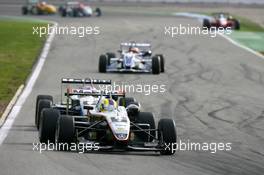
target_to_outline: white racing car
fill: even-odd
[[[121,43],[120,46],[120,51],[119,49],[120,56],[116,57],[115,53],[111,53],[109,52],[100,56],[99,59],[99,72],[133,72],[148,73],[159,74],[160,72],[164,72],[164,65],[165,63],[164,58],[162,54],[157,54],[153,56],[152,57],[151,45],[148,43],[142,43],[131,42],[127,43]]]
[[[60,7],[59,10],[60,13],[62,17],[68,17],[66,16],[75,17],[89,17],[94,16],[94,15],[98,17],[102,15],[102,12],[100,8],[96,7],[94,11],[91,6],[85,4],[77,1],[73,1],[71,2],[66,2],[66,4],[65,5]]]
[[[67,98],[66,104],[53,105],[52,97],[46,95],[38,96],[37,101],[37,113],[40,113],[39,124],[39,138],[41,143],[54,142],[58,145],[62,144],[60,150],[66,150],[70,148],[66,145],[77,144],[83,144],[96,145],[93,150],[106,150],[129,151],[152,151],[159,152],[164,155],[172,155],[176,151],[169,149],[172,144],[175,143],[177,138],[175,124],[172,119],[160,119],[156,128],[153,114],[149,112],[140,112],[140,104],[133,98],[125,97],[125,93],[117,92],[109,92],[103,91],[99,92],[95,89],[90,89],[84,92],[84,88],[73,89],[69,85],[65,94]],[[96,80],[74,79],[62,79],[62,82],[68,84],[109,84],[110,80]],[[46,103],[45,108],[42,108],[44,103]]]

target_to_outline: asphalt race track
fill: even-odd
[[[191,19],[160,16],[126,15],[109,14],[98,18],[63,19],[59,17],[43,17],[48,19],[57,21],[62,26],[66,25],[81,26],[100,26],[100,35],[91,35],[81,38],[75,36],[57,35],[52,44],[51,49],[44,66],[31,94],[27,99],[13,126],[4,142],[0,147],[0,174],[20,175],[51,174],[71,175],[76,174],[91,174],[98,175],[102,174],[125,175],[134,174],[195,175],[234,174],[261,175],[264,171],[264,104],[264,60],[232,44],[220,36],[213,38],[206,36],[185,35],[172,38],[164,34],[164,26],[189,25],[200,26],[199,22]],[[161,156],[157,153],[92,153],[80,154],[72,152],[64,152],[46,151],[41,154],[36,151],[32,151],[32,142],[38,142],[38,133],[34,125],[35,99],[38,94],[50,94],[56,97],[54,101],[59,100],[60,88],[60,80],[63,77],[83,78],[88,77],[108,79],[129,84],[166,84],[166,92],[162,94],[154,93],[148,96],[140,93],[133,94],[142,105],[145,111],[151,111],[155,114],[156,120],[166,117],[172,118],[176,121],[178,136],[178,140],[197,142],[232,142],[232,151],[218,151],[214,153],[199,151],[179,151],[173,156]],[[160,75],[122,74],[98,74],[98,56],[108,51],[116,51],[121,41],[148,41],[153,43],[153,53],[163,53],[166,61],[165,73]]]

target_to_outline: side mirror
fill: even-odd
[[[149,51],[144,52],[143,55],[144,56],[151,56],[152,54],[152,53],[149,49]]]

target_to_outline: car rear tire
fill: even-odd
[[[66,17],[67,16],[67,12],[65,8],[62,8],[61,11],[61,15],[62,17]]]
[[[31,9],[31,13],[34,15],[42,15],[43,13],[37,6],[33,6]]]
[[[75,131],[74,126],[73,117],[71,116],[61,115],[58,119],[56,128],[55,137],[55,142],[58,143],[67,143],[69,144],[73,142],[74,140]]]
[[[152,73],[155,74],[159,74],[161,69],[160,68],[160,60],[158,56],[154,56],[153,58],[152,56]]]
[[[35,124],[37,128],[38,130],[39,128],[39,126],[41,114],[43,109],[47,108],[51,108],[52,104],[52,100],[48,99],[39,99],[41,100],[37,101],[36,110],[35,120]]]
[[[165,68],[165,63],[164,56],[161,54],[156,55],[159,57],[160,61],[160,72],[163,72],[161,73],[165,72],[164,66]]]
[[[22,9],[22,13],[23,15],[27,15],[28,13],[28,8],[25,6],[23,6]]]
[[[150,125],[150,129],[154,129],[156,128],[155,126],[155,122],[153,114],[149,112],[138,112],[140,113],[136,116],[135,121],[135,123],[149,124]],[[141,139],[147,142],[151,142],[154,138],[149,136],[147,133],[143,132],[138,132],[134,134]],[[154,131],[150,131],[150,134],[155,137],[156,137],[156,132]]]
[[[55,139],[55,134],[57,121],[60,116],[60,112],[58,110],[54,109],[43,109],[43,111],[41,113],[39,128],[39,139],[41,143],[47,143],[48,141],[52,143],[54,143]]]
[[[108,60],[106,55],[101,55],[99,58],[99,72],[104,73],[106,72],[106,69],[108,64]]]
[[[53,97],[49,95],[38,95],[36,99],[35,115],[35,124],[37,125],[36,119],[38,106],[40,100],[50,100],[53,104]]]
[[[100,8],[96,8],[95,11],[97,17],[100,17],[102,14],[102,12]]]
[[[235,19],[234,22],[234,29],[236,30],[240,30],[240,22],[239,21]]]
[[[73,9],[73,17],[78,17],[79,11],[77,9]]]
[[[170,145],[169,148],[172,148],[172,144],[177,142],[177,135],[176,131],[175,122],[171,119],[160,119],[159,123],[158,124],[158,138],[161,142],[162,140],[162,145],[164,145],[163,150],[162,150],[159,152],[163,155],[171,155],[175,153],[175,151],[170,149],[167,149],[166,145]]]
[[[38,11],[36,7],[34,6],[32,6],[31,9],[32,10],[30,10],[32,15],[37,15],[38,13]]]
[[[209,19],[203,19],[203,27],[205,27],[209,29],[211,26]]]

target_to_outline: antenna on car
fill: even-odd
[[[96,105],[96,107],[99,111],[100,109],[101,100],[103,96],[103,92],[102,90],[98,101]]]
[[[93,89],[94,87],[93,80],[90,76],[89,78],[86,78],[85,81],[88,80],[89,80],[92,87]]]
[[[111,100],[112,98],[112,91],[109,91],[109,96]]]

